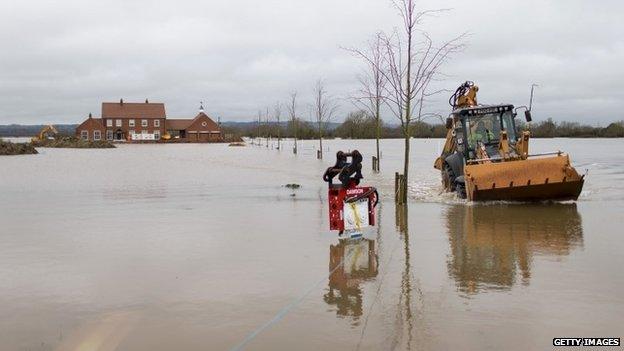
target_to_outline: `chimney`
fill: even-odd
[[[148,99],[146,98],[145,102],[146,104],[149,103]]]
[[[93,118],[92,117],[92,113],[89,113],[89,119]]]
[[[123,105],[123,98],[121,98],[120,101],[120,105]]]

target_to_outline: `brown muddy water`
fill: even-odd
[[[294,156],[287,141],[282,152],[266,146],[230,147],[223,145],[123,145],[116,149],[96,150],[40,149],[40,155],[0,157],[0,350],[229,350],[241,345],[248,350],[499,350],[551,349],[553,337],[624,337],[624,140],[555,139],[531,141],[533,152],[567,150],[579,172],[589,171],[585,188],[577,203],[524,204],[468,204],[440,191],[438,173],[431,167],[442,140],[414,140],[409,205],[397,211],[392,198],[393,174],[401,168],[402,144],[398,139],[382,142],[381,175],[369,172],[373,141],[327,141],[326,159],[315,160],[314,143],[305,142],[299,155]],[[365,182],[380,188],[379,226],[367,232],[365,241],[341,242],[328,230],[326,188],[320,176],[334,160],[334,152],[358,148],[365,156]],[[293,191],[282,186],[290,182],[303,185]]]

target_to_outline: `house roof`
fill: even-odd
[[[166,119],[166,129],[171,130],[185,130],[192,126],[196,122],[201,119],[206,119],[209,123],[205,126],[201,126],[205,129],[215,130],[219,130],[218,125],[208,116],[204,112],[200,112],[197,116],[192,119]]]
[[[165,107],[163,103],[129,103],[121,101],[119,102],[102,102],[102,112],[101,114],[102,118],[140,118],[147,119],[166,118]]]
[[[90,116],[84,121],[76,128],[77,130],[82,129],[104,129],[101,118],[93,118]]]
[[[188,127],[193,123],[194,119],[167,119],[165,123],[166,123],[166,129],[171,130],[184,130]]]

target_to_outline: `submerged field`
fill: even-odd
[[[397,211],[392,197],[394,172],[401,169],[402,140],[383,140],[380,175],[369,171],[374,141],[328,140],[324,161],[315,160],[315,142],[305,141],[298,156],[291,154],[292,142],[286,141],[281,151],[265,146],[229,147],[223,144],[121,145],[115,149],[39,149],[39,154],[0,158],[0,248],[0,341],[6,350],[72,350],[81,345],[95,345],[104,350],[227,350],[244,342],[247,350],[348,350],[409,349],[418,350],[547,349],[555,337],[591,336],[620,337],[624,320],[624,241],[621,237],[624,202],[624,139],[568,139],[531,140],[533,152],[567,150],[579,173],[588,173],[584,191],[577,203],[541,204],[468,204],[440,191],[439,176],[432,166],[443,140],[413,140],[409,205]],[[328,230],[326,184],[320,179],[324,169],[333,164],[335,151],[357,149],[365,155],[364,182],[378,187],[382,195],[378,224],[358,243],[342,243]],[[269,326],[251,339],[248,335],[264,325]],[[282,310],[283,318],[266,324]],[[335,269],[339,260],[346,262],[343,268]],[[284,187],[295,182],[300,188]],[[282,309],[297,300],[290,310]]]

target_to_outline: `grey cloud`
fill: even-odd
[[[98,115],[101,101],[150,99],[167,103],[168,115],[178,117],[193,116],[200,100],[206,101],[208,112],[225,120],[252,120],[259,110],[286,98],[291,90],[299,90],[303,115],[308,116],[304,108],[316,79],[325,78],[330,93],[345,98],[354,88],[362,65],[339,46],[360,46],[377,30],[391,31],[399,23],[389,2],[385,0],[299,1],[180,1],[173,2],[131,1],[54,1],[6,2],[0,5],[0,40],[3,50],[0,60],[0,123],[78,122],[91,111]],[[453,8],[450,12],[428,20],[426,27],[435,38],[446,39],[465,31],[470,33],[467,49],[443,69],[449,78],[437,85],[449,89],[469,78],[481,86],[480,102],[510,102],[518,105],[527,103],[530,83],[539,83],[535,101],[536,118],[572,119],[594,124],[624,119],[617,108],[624,94],[618,87],[624,76],[620,63],[624,57],[623,26],[618,17],[624,5],[617,1],[506,1],[498,3],[486,0],[441,2],[432,0],[420,2],[422,8]],[[445,95],[431,100],[429,110],[443,114],[448,113]],[[346,112],[353,107],[344,100],[342,110]]]

